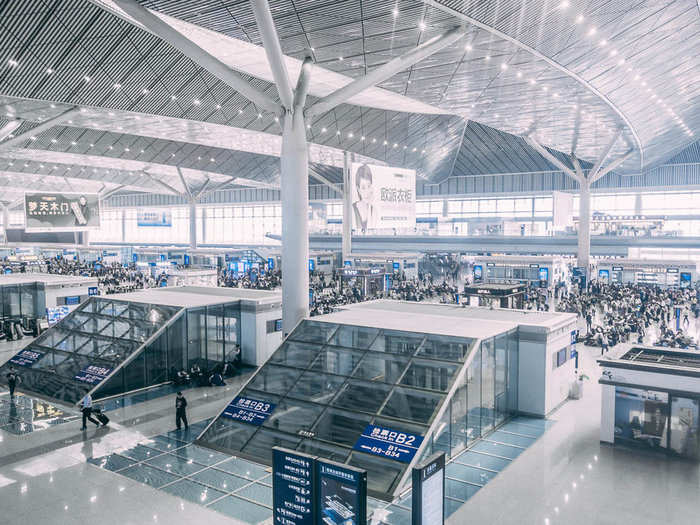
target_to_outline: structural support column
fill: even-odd
[[[197,209],[196,202],[192,197],[189,201],[189,236],[190,248],[194,250],[197,248]]]
[[[349,157],[350,153],[345,150],[344,155],[343,180],[343,198],[342,237],[342,264],[349,259],[352,252],[352,191],[350,183],[350,178],[351,160]]]
[[[586,277],[588,278],[590,261],[591,215],[591,185],[589,180],[582,177],[579,181],[580,189],[579,212],[578,239],[578,255],[577,266],[584,268]]]
[[[7,233],[9,226],[10,217],[9,216],[9,206],[5,204],[2,204],[2,219],[4,239],[4,243],[7,244],[8,242]]]
[[[309,309],[308,236],[308,151],[303,110],[287,111],[284,116],[281,161],[282,244],[282,267],[283,285],[282,289],[283,325],[283,336],[289,335],[299,321],[308,316]]]

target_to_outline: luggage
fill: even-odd
[[[108,424],[110,420],[109,419],[103,412],[99,411],[100,412],[95,412],[95,416],[99,422],[103,425],[107,425]]]

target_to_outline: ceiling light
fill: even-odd
[[[389,144],[388,143],[385,139],[383,142],[383,146],[384,144],[385,146]]]
[[[398,17],[399,13],[399,10],[395,8],[392,12],[394,18]]]
[[[238,109],[238,113],[241,114],[243,113],[243,110],[242,109]]]
[[[420,31],[424,31],[426,29],[426,25],[424,21],[421,21],[419,24],[419,29]]]
[[[607,41],[604,39],[599,42],[599,44],[602,48],[603,47],[607,45]]]
[[[353,138],[354,136],[355,135],[351,132],[348,133],[348,138]]]
[[[323,127],[321,130],[321,133],[325,133],[327,132],[327,128]]]
[[[194,99],[193,102],[193,104],[198,106],[199,104],[200,106],[201,102],[199,99]]]
[[[537,82],[533,79],[530,79],[529,82],[532,86],[533,85]]]
[[[33,137],[30,137],[31,142],[32,141],[36,141],[37,137],[35,136],[31,136]]]
[[[113,150],[113,146],[111,144],[109,147],[110,150]]]
[[[412,152],[416,152],[417,150],[417,149],[415,146],[412,150]]]
[[[372,138],[372,143],[376,143],[376,138]]]
[[[55,143],[53,144],[57,143],[57,139],[53,138],[52,140],[51,138],[51,143]]]
[[[490,55],[486,55],[485,58],[485,60],[489,61],[491,59]]]
[[[173,101],[177,100],[177,96],[175,95],[171,95],[171,100]]]
[[[465,47],[465,51],[469,52],[472,51],[473,48],[472,47],[470,44],[466,44]]]
[[[582,23],[584,20],[584,16],[582,15],[578,15],[575,21],[576,21],[577,25],[578,24]]]
[[[126,147],[125,150],[125,152],[130,152],[130,148]]]
[[[17,61],[13,59],[9,59],[7,63],[9,64],[7,65],[11,67],[15,67],[19,64],[18,63]]]
[[[341,133],[338,129],[336,132],[336,135],[340,135]]]
[[[279,122],[279,117],[275,116],[274,119],[275,122]]]
[[[217,110],[221,109],[221,105],[219,104],[218,104],[215,106]]]
[[[262,119],[262,114],[260,113],[259,112],[257,117],[258,119]]]
[[[88,76],[84,76],[83,79],[86,82],[90,82],[91,80],[92,79]]]
[[[508,68],[508,64],[506,64],[505,62],[501,64],[501,68],[502,70],[506,70]]]
[[[595,26],[591,28],[588,33],[588,36],[592,36],[597,32],[597,28]]]
[[[115,83],[113,86],[113,88],[117,90],[121,89],[122,85],[118,83]]]
[[[53,74],[54,70],[51,68],[47,68],[45,71],[45,73],[49,75]]]
[[[622,65],[625,64],[626,60],[623,58],[622,58],[618,61],[618,65]]]
[[[564,9],[568,8],[570,4],[568,0],[564,0],[560,3],[559,8]]]
[[[399,145],[396,143],[395,143],[393,144],[393,148],[395,148]]]
[[[518,71],[517,73],[517,77],[520,78],[522,77],[522,72]]]
[[[361,136],[361,141],[364,141],[365,140],[365,136],[363,136],[365,135]]]
[[[617,50],[613,49],[610,52],[610,56],[615,56],[617,54]]]
[[[89,146],[90,148],[94,147],[94,144],[91,143]]]
[[[339,59],[337,60],[342,62],[344,59],[342,56],[340,56],[337,58]]]
[[[149,90],[147,89],[143,89],[142,93],[144,94],[142,95],[147,95],[149,94]]]
[[[210,162],[215,162],[215,158],[210,158]]]

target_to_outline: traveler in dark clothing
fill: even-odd
[[[87,419],[93,423],[98,427],[100,426],[100,422],[92,417],[93,403],[91,395],[87,393],[82,400],[80,404],[81,405],[82,419],[82,425],[81,430],[86,430]]]
[[[21,380],[21,379],[13,367],[10,368],[10,372],[6,375],[10,391],[10,398],[14,397],[14,392],[17,385]]]
[[[188,428],[188,423],[186,413],[187,402],[181,391],[178,391],[177,393],[175,405],[176,407],[176,426],[177,430],[181,430],[181,424],[184,423],[185,430],[189,429]]]

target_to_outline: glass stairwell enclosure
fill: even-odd
[[[48,398],[70,404],[78,403],[87,391],[91,391],[94,400],[125,393],[173,380],[176,372],[197,363],[203,371],[209,370],[231,355],[240,337],[240,310],[238,304],[220,304],[191,309],[175,306],[152,304],[93,297],[24,348],[37,357],[34,362],[15,367],[22,377],[22,388]],[[12,365],[8,362],[0,368],[0,377],[4,376]]]
[[[224,410],[198,438],[200,444],[270,465],[272,447],[279,446],[319,456],[367,470],[369,493],[388,501],[410,482],[410,466],[440,449],[450,457],[504,421],[517,404],[517,337],[516,329],[486,340],[304,320],[288,337],[270,359],[239,392],[239,396],[264,402],[274,407],[268,417],[258,425],[234,419]],[[422,437],[422,444],[411,460],[398,460],[357,450],[356,445],[369,425]]]

